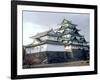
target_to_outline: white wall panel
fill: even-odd
[[[26,54],[30,54],[35,53],[47,51],[64,51],[64,46],[62,45],[57,45],[47,44],[43,44],[45,45],[35,46],[37,47],[26,48]]]
[[[64,51],[64,46],[62,45],[54,45],[50,44],[46,47],[48,47],[47,50],[48,51]]]

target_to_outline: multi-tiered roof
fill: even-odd
[[[58,29],[57,33],[61,35],[58,37],[58,40],[62,42],[66,45],[70,45],[71,43],[71,45],[74,44],[72,45],[76,44],[80,45],[83,44],[87,44],[87,42],[84,37],[84,36],[79,33],[80,30],[76,28],[77,25],[76,24],[72,24],[71,21],[69,21],[65,19],[64,19],[60,25],[62,26]]]
[[[42,32],[38,33],[30,38],[34,39],[33,40],[33,43],[29,45],[32,46],[38,46],[42,44],[50,44],[59,45],[63,45],[63,43],[62,42],[58,42],[57,38],[59,35],[52,29],[49,30],[44,32]]]

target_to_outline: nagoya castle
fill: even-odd
[[[64,42],[64,49],[67,57],[66,58],[70,60],[78,60],[87,59],[87,58],[89,54],[89,47],[88,43],[85,39],[83,35],[79,34],[79,31],[81,30],[77,29],[76,25],[77,26],[78,25],[73,24],[69,21],[65,19],[64,19],[61,24],[61,26],[58,30],[57,33],[61,35],[58,37],[58,41],[62,42],[63,44]]]
[[[44,32],[38,33],[37,34],[32,36],[33,42],[29,45],[25,46],[25,53],[26,55],[30,55],[34,57],[32,59],[38,58],[37,59],[37,65],[38,63],[41,64],[47,64],[56,63],[67,62],[71,61],[88,60],[89,58],[89,46],[87,41],[86,41],[84,36],[79,33],[79,31],[81,30],[77,29],[77,25],[72,23],[72,22],[65,19],[63,19],[63,21],[61,23],[59,28],[55,29],[51,29],[49,30]]]

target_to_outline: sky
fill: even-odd
[[[36,11],[38,12],[34,11],[23,11],[23,45],[27,45],[31,43],[32,43],[33,40],[29,37],[33,36],[38,33],[46,31],[52,28],[55,29],[59,28],[60,27],[60,23],[61,23],[63,19],[66,19],[70,21],[74,24],[77,24],[77,28],[81,30],[79,32],[82,36],[83,34],[85,38],[89,43],[90,37],[90,30],[89,32],[90,28],[90,16],[89,14],[77,13],[69,13],[65,12],[67,13],[62,12],[64,13],[58,12],[45,12],[41,11],[43,12]]]

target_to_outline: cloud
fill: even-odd
[[[76,14],[72,13],[67,13],[51,12],[42,12],[28,11],[24,11],[23,14],[23,35],[24,35],[23,37],[25,42],[23,43],[27,42],[28,44],[29,37],[34,35],[38,33],[38,32],[42,32],[48,30],[52,28],[54,29],[58,28],[59,25],[64,18],[68,20],[72,21],[73,24],[77,24],[78,25],[77,28],[80,29],[80,33],[85,36],[86,40],[89,41],[90,37],[89,39],[90,33],[89,29],[90,27],[90,23],[89,25],[90,18],[89,14],[85,14],[75,13]],[[26,39],[28,40],[25,40]]]
[[[28,22],[27,22],[23,24],[23,44],[26,45],[32,43],[32,39],[30,37],[35,35],[40,32],[43,32],[49,29],[44,27],[44,29],[42,25],[41,25]]]

